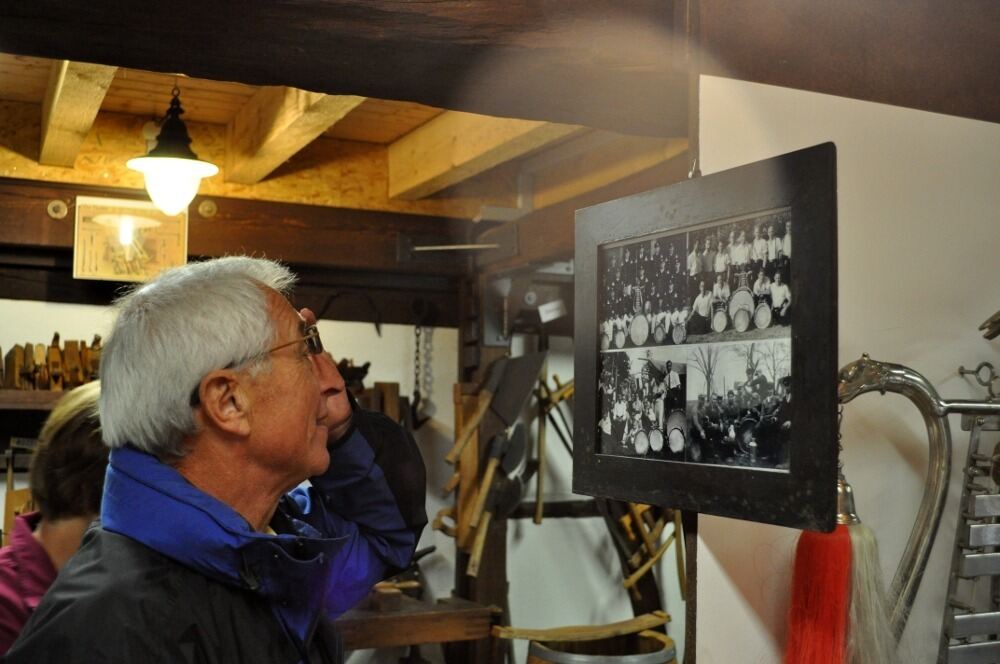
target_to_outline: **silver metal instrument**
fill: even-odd
[[[1000,403],[942,399],[927,379],[917,372],[905,366],[875,361],[866,354],[841,369],[838,384],[838,400],[845,404],[862,394],[873,391],[898,393],[908,398],[922,414],[927,429],[930,451],[925,489],[913,528],[889,589],[889,622],[897,640],[901,637],[931,550],[944,505],[951,468],[951,436],[947,415],[963,413],[971,421],[1000,420]],[[1000,533],[960,526],[956,538],[956,550],[949,590],[949,601],[938,662],[1000,662],[996,649],[981,655],[982,643],[950,642],[961,633],[986,625],[994,628],[993,634],[1000,632],[1000,611],[994,615],[969,613],[957,620],[952,613],[957,572],[964,565],[967,572],[988,569],[990,574],[1000,574],[1000,552],[995,562],[976,557],[975,548],[986,546],[995,539],[1000,545]],[[967,518],[978,511],[991,518],[1000,514],[1000,498],[977,502],[964,495],[961,516]],[[969,491],[971,468],[975,445],[970,444],[970,466],[966,470],[966,489],[963,494]],[[972,547],[972,557],[965,553]],[[992,644],[1000,649],[1000,641]]]

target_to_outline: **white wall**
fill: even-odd
[[[927,377],[945,398],[983,398],[982,390],[956,374],[958,365],[974,366],[984,359],[1000,365],[999,344],[983,340],[975,328],[1000,307],[996,273],[1000,232],[1000,125],[720,78],[701,77],[701,166],[706,174],[831,140],[838,146],[839,356],[841,366],[867,352],[874,358],[910,366]],[[784,640],[792,552],[798,531],[714,517],[700,518],[697,660],[702,664],[780,661]],[[923,488],[927,459],[927,437],[918,411],[903,397],[866,395],[846,407],[843,431],[845,472],[856,493],[858,514],[879,536],[884,573],[891,578],[910,531]],[[965,462],[968,438],[953,417],[954,465],[949,501],[902,643],[911,661],[933,661],[936,656],[957,516],[959,469]]]

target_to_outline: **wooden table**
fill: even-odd
[[[490,638],[491,626],[499,613],[496,609],[459,598],[444,599],[435,604],[425,603],[404,595],[398,609],[379,611],[362,608],[353,609],[334,621],[343,638],[345,650],[351,650],[476,640]]]

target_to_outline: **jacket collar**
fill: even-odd
[[[106,477],[101,516],[103,528],[135,540],[186,567],[223,583],[253,592],[267,599],[281,622],[304,653],[323,607],[323,599],[331,568],[329,562],[347,538],[324,538],[320,532],[289,514],[282,515],[280,530],[290,530],[294,532],[274,535],[255,532],[244,518],[229,506],[196,488],[174,469],[150,455],[128,446],[111,451]],[[323,509],[321,501],[315,501],[317,509]]]

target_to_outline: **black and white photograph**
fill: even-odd
[[[574,492],[817,530],[830,530],[836,517],[837,432],[835,382],[837,374],[836,147],[826,143],[578,210],[576,214]],[[650,272],[665,261],[667,279],[649,279]],[[797,263],[791,263],[792,226],[798,236]],[[673,383],[683,385],[683,400],[667,396]],[[660,297],[662,293],[683,294],[681,300]]]
[[[604,353],[599,384],[601,416],[598,425],[602,453],[607,454],[685,462],[688,432],[685,404],[687,389],[687,371],[683,359],[685,355],[672,347]]]
[[[792,401],[791,378],[791,339],[721,344],[700,344],[689,347],[686,413],[690,428],[689,459],[703,463],[788,471],[790,458]]]
[[[788,335],[792,312],[791,257],[791,213],[786,209],[732,220],[691,231],[688,235],[686,266],[690,301],[687,334],[690,342],[723,341],[780,337]]]
[[[602,272],[603,294],[600,317],[601,350],[631,348],[684,342],[683,330],[688,314],[684,309],[689,298],[685,267],[686,235],[681,233],[610,247],[605,252]]]

